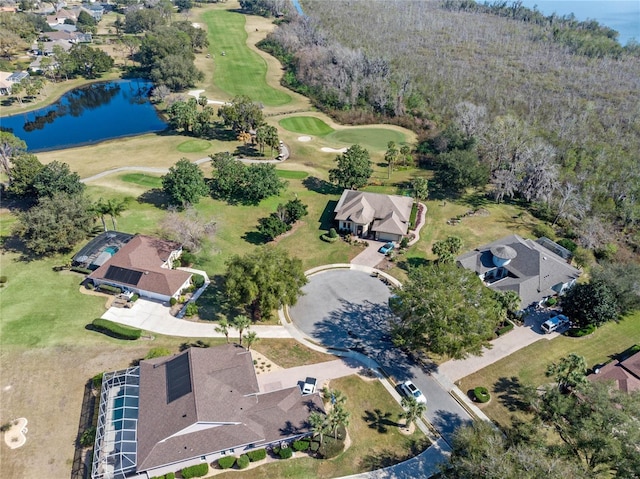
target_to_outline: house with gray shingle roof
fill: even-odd
[[[353,234],[361,237],[372,236],[375,240],[399,242],[408,231],[413,202],[413,198],[394,195],[388,195],[350,190],[344,190],[334,211],[339,230],[343,231],[347,230]]]
[[[475,272],[487,286],[497,291],[515,291],[521,299],[521,307],[526,307],[534,303],[538,303],[551,296],[562,294],[575,283],[581,272],[566,260],[544,245],[548,245],[553,242],[545,238],[538,240],[524,239],[517,235],[512,235],[479,247],[457,258],[457,264],[464,268]]]
[[[308,417],[314,411],[324,412],[323,403],[318,393],[303,396],[299,386],[262,393],[259,389],[251,354],[247,349],[235,344],[227,344],[212,348],[191,348],[177,355],[141,361],[134,369],[104,374],[91,479],[103,479],[115,477],[154,477],[177,471],[188,466],[205,462],[210,463],[225,455],[238,455],[273,444],[292,441],[311,433]]]

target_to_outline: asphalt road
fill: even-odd
[[[423,368],[404,353],[393,346],[389,332],[389,320],[392,314],[388,307],[388,299],[393,294],[391,289],[379,279],[363,272],[350,270],[329,270],[311,276],[303,289],[304,294],[290,310],[290,316],[297,327],[307,336],[327,347],[353,350],[364,354],[377,361],[397,383],[410,379],[422,390],[427,399],[427,410],[425,417],[449,443],[455,429],[465,423],[471,423],[471,417],[430,374],[428,368]]]

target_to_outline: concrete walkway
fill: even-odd
[[[541,340],[550,340],[558,336],[560,333],[542,334],[536,331],[531,324],[524,326],[517,326],[510,332],[492,341],[491,342],[491,349],[483,348],[481,356],[471,356],[465,359],[459,360],[450,360],[440,365],[438,369],[438,374],[444,376],[453,382],[457,381],[498,361],[529,345]]]

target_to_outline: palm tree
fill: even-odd
[[[91,206],[91,210],[93,214],[101,219],[105,233],[107,229],[105,218],[105,215],[108,214],[108,209],[107,205],[101,197],[99,200]]]
[[[308,420],[314,437],[319,436],[321,445],[323,442],[323,436],[327,429],[328,428],[327,417],[325,414],[318,412],[314,412],[310,414]]]
[[[231,324],[234,328],[238,330],[239,334],[239,344],[242,345],[242,334],[244,330],[249,328],[252,323],[251,319],[244,315],[238,315],[232,320]]]
[[[399,152],[394,141],[389,141],[387,146],[387,150],[384,158],[388,165],[388,178],[390,178],[393,166],[396,162],[399,154]]]
[[[575,388],[584,386],[590,382],[586,377],[587,365],[585,358],[575,353],[570,353],[567,357],[561,358],[558,363],[553,363],[547,367],[546,376],[549,377],[554,376],[557,382],[560,391],[570,391]]]
[[[113,225],[113,231],[117,230],[116,221],[116,217],[120,216],[121,213],[127,209],[128,200],[119,201],[115,199],[111,199],[106,202],[106,208],[107,212],[111,217]]]
[[[426,404],[419,402],[412,396],[402,397],[401,405],[405,410],[399,415],[406,420],[405,427],[408,428],[410,423],[415,421],[422,416],[426,410]]]
[[[255,331],[249,331],[244,336],[245,342],[246,340],[247,349],[250,350],[252,345],[260,339]]]
[[[330,411],[327,418],[331,430],[333,431],[334,439],[337,439],[337,433],[340,426],[343,426],[344,428],[348,427],[349,423],[350,413],[345,409],[343,404],[336,403]]]
[[[226,342],[229,343],[229,329],[230,325],[228,321],[224,318],[219,321],[219,322],[215,329],[216,332],[224,334],[226,338]]]
[[[260,153],[263,154],[264,152],[264,147],[267,142],[268,134],[268,125],[262,125],[256,129],[255,138],[256,143],[258,144]]]

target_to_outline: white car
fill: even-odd
[[[403,391],[407,396],[411,396],[415,398],[417,402],[425,404],[427,403],[426,397],[423,394],[414,384],[412,381],[408,380],[400,384],[400,386]]]
[[[313,394],[315,392],[316,388],[317,381],[316,378],[308,377],[305,380],[302,391],[302,394],[305,395]]]

